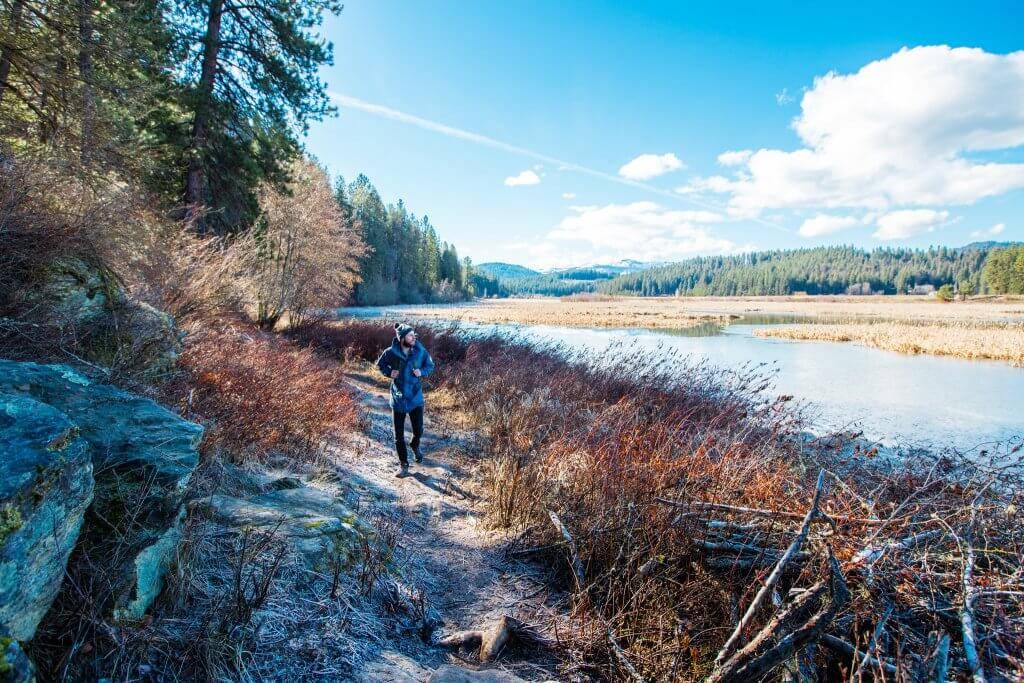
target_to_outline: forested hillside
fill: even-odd
[[[989,248],[969,246],[962,248],[935,247],[924,250],[882,248],[869,251],[852,247],[821,247],[805,249],[756,252],[733,256],[702,257],[620,276],[597,287],[604,293],[651,296],[670,295],[779,295],[803,292],[810,294],[842,294],[852,286],[867,284],[872,292],[892,294],[905,292],[917,285],[957,284],[978,291],[987,289],[982,273]]]
[[[495,277],[500,286],[496,296],[522,295],[562,296],[585,292],[592,292],[596,290],[598,283],[612,279],[618,275],[642,269],[646,265],[636,261],[624,261],[616,264],[604,264],[553,270],[546,272],[540,272],[517,265],[505,263],[488,263],[477,266],[477,271],[484,271]]]
[[[475,284],[483,290],[489,286],[497,291],[499,285],[485,277],[474,278],[472,266],[468,258],[460,260],[455,246],[442,241],[427,216],[418,217],[407,208],[402,200],[385,206],[377,190],[365,175],[361,174],[347,186],[342,178],[335,185],[335,198],[345,213],[358,225],[369,249],[362,261],[360,269],[362,280],[355,288],[355,302],[361,305],[381,305],[399,302],[407,303],[442,302],[464,299],[472,295]]]
[[[499,262],[490,262],[477,265],[478,270],[483,271],[499,279],[512,279],[528,277],[539,275],[538,271],[522,266],[514,264]]]

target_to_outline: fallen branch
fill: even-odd
[[[864,656],[858,664],[852,675],[855,678],[862,668],[869,665],[878,642],[882,635],[886,623],[894,610],[894,606],[890,603],[879,620],[868,643]]]
[[[823,634],[820,640],[821,643],[837,651],[850,655],[856,659],[860,657],[860,653],[853,645],[842,639],[829,634]],[[898,667],[890,663],[884,661],[872,656],[867,658],[867,664],[873,667],[880,667],[889,674],[898,674]]]
[[[608,640],[614,653],[622,666],[629,673],[631,678],[637,683],[646,683],[644,678],[630,661],[623,650],[617,642],[617,636],[609,625],[607,631]]]
[[[577,593],[582,591],[585,580],[585,576],[582,563],[579,557],[575,542],[569,531],[554,511],[548,510],[549,517],[562,536],[568,548],[570,555],[570,561],[576,581]],[[617,638],[610,624],[595,609],[595,614],[605,625],[610,645],[614,654],[636,683],[644,683],[644,679],[635,667],[629,660],[624,651],[618,643]]]
[[[796,513],[738,506],[702,501],[679,501],[658,497],[654,499],[660,503],[674,507],[686,509],[694,507],[698,508],[718,510],[742,514],[747,514],[771,518],[803,519],[803,515]],[[879,525],[885,523],[885,520],[840,516],[828,517],[837,522],[866,525]],[[824,515],[820,515],[821,520],[825,519]]]
[[[577,547],[570,533],[558,516],[553,510],[547,510],[548,514],[553,524],[559,531],[566,543],[570,554],[570,562],[576,582],[577,591],[581,591],[584,585],[585,580],[585,576],[582,563],[579,558]]]
[[[968,534],[966,541],[965,561],[962,574],[963,602],[960,614],[964,655],[974,683],[986,683],[984,671],[979,659],[974,625],[973,608],[974,599],[973,574],[975,562],[975,555],[971,538]]]
[[[507,615],[504,615],[488,627],[459,631],[439,639],[434,644],[439,647],[452,649],[461,647],[476,648],[479,661],[490,662],[497,658],[508,643],[513,640],[520,642],[550,647],[551,643],[537,632],[535,628]]]
[[[900,550],[910,548],[925,540],[940,536],[944,533],[942,530],[931,530],[898,540],[894,540],[878,546],[869,546],[864,548],[851,558],[849,565],[874,564],[887,550]]]
[[[850,600],[850,594],[837,562],[830,555],[829,562],[829,576],[802,593],[788,606],[776,614],[751,641],[715,669],[707,679],[708,683],[740,683],[764,679],[773,669],[789,660],[808,644],[820,637],[838,613]],[[826,605],[819,607],[826,590],[830,595],[830,599]]]
[[[949,654],[951,638],[944,632],[938,643],[934,657],[934,662],[931,668],[932,680],[936,683],[945,683],[949,664]]]
[[[771,592],[773,588],[783,574],[785,568],[790,559],[796,554],[809,531],[811,523],[817,516],[826,473],[823,468],[819,474],[811,504],[803,519],[800,530],[796,537],[782,556],[769,576],[748,607],[740,621],[717,655],[715,661],[716,668],[722,665],[755,615],[762,602]]]

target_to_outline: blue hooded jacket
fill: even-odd
[[[418,340],[407,357],[403,352],[399,342],[396,338],[390,347],[381,354],[377,361],[377,367],[383,375],[390,378],[392,370],[398,370],[398,377],[392,380],[390,391],[390,405],[396,411],[406,413],[424,405],[424,400],[421,380],[426,377],[433,371],[435,364],[424,346]],[[413,373],[413,369],[419,369],[422,376],[416,377]]]

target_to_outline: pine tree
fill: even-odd
[[[186,61],[186,104],[191,120],[183,194],[188,207],[187,222],[201,232],[224,233],[245,222],[255,213],[254,187],[263,179],[279,184],[286,179],[285,169],[300,151],[296,135],[330,111],[325,85],[316,74],[320,66],[331,62],[332,46],[314,34],[325,12],[339,12],[342,6],[335,0],[176,0],[177,40]],[[204,206],[214,211],[203,215]]]

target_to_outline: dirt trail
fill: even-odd
[[[506,557],[508,538],[485,528],[478,498],[469,490],[470,466],[479,450],[474,444],[474,435],[453,431],[441,425],[431,411],[428,395],[423,442],[424,464],[411,464],[411,477],[395,478],[398,462],[394,450],[392,420],[385,386],[369,375],[352,374],[351,383],[367,407],[369,428],[351,443],[340,445],[332,458],[358,492],[360,506],[378,512],[398,535],[397,565],[402,582],[423,592],[444,620],[443,632],[480,627],[507,614],[528,623],[547,628],[559,613],[560,597],[547,590],[543,569]],[[384,634],[378,655],[367,660],[354,679],[362,681],[422,681],[438,667],[449,663],[468,669],[481,668],[478,664],[427,644],[414,634]],[[502,668],[530,681],[555,679],[554,660],[531,651],[527,656],[513,649],[489,668]]]

